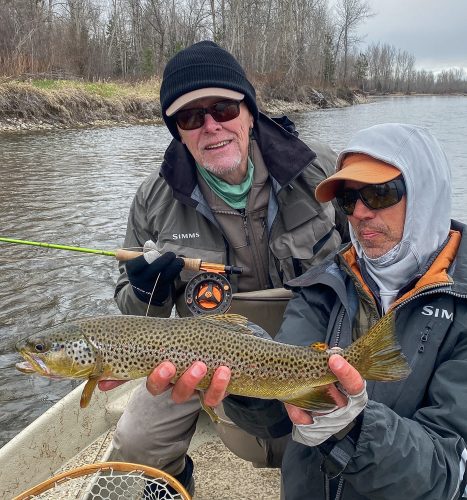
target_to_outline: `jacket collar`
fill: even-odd
[[[449,286],[454,293],[467,294],[467,233],[465,224],[452,220],[451,225],[451,231],[448,241],[429,263],[423,275],[418,278],[417,282],[413,282],[405,294],[395,302],[406,299],[408,295],[415,293],[425,286],[442,285]],[[351,243],[344,245],[332,258],[322,264],[312,267],[305,273],[298,277],[291,280],[285,284],[286,288],[294,290],[320,283],[335,287],[336,283],[343,282],[343,278],[338,269],[346,268],[355,276],[369,296],[374,297],[363,278],[358,265],[356,253]]]
[[[396,307],[400,303],[404,301],[427,288],[444,285],[451,286],[453,291],[465,294],[467,291],[467,264],[466,260],[467,250],[467,239],[463,235],[464,225],[455,221],[452,221],[450,234],[447,242],[436,254],[435,258],[430,260],[426,268],[416,281],[405,287],[405,292],[392,304],[391,308]],[[340,254],[341,258],[345,261],[369,296],[373,297],[373,295],[364,279],[363,279],[354,247],[350,246],[343,250]]]
[[[253,129],[253,135],[258,144],[269,173],[278,183],[282,187],[287,185],[295,179],[316,157],[316,153],[309,148],[306,144],[293,134],[262,113],[261,113]],[[165,153],[163,162],[161,166],[160,174],[173,190],[175,198],[184,203],[195,206],[197,202],[190,197],[197,184],[197,179],[194,159],[182,143],[173,139]]]

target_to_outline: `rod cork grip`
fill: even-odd
[[[116,259],[121,262],[125,262],[129,260],[131,260],[144,254],[143,253],[143,252],[127,250],[122,249],[118,249],[117,251],[116,249],[115,255]]]
[[[183,257],[182,259],[184,262],[184,269],[194,271],[199,271],[202,263],[201,259],[195,259]]]

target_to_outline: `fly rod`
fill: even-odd
[[[109,256],[115,257],[119,262],[125,262],[144,254],[144,251],[137,251],[122,249],[111,251],[81,247],[50,243],[16,239],[4,237],[0,237],[0,242],[25,245],[62,250]],[[206,271],[230,274],[241,274],[242,268],[215,263],[204,262],[200,259],[196,259],[181,257],[184,262],[184,268],[188,270],[197,271]]]

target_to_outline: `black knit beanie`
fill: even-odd
[[[255,90],[247,78],[243,69],[233,55],[213,42],[209,41],[202,41],[182,50],[169,60],[164,70],[163,79],[160,91],[160,99],[163,118],[174,139],[181,140],[178,131],[173,115],[169,118],[166,114],[167,109],[176,99],[189,92],[200,89],[214,87],[229,89],[244,94],[244,100],[254,119],[258,120],[258,111]]]

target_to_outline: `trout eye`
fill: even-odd
[[[30,349],[38,353],[43,353],[47,351],[50,347],[49,343],[46,340],[37,338],[38,339],[32,339],[29,343]]]

